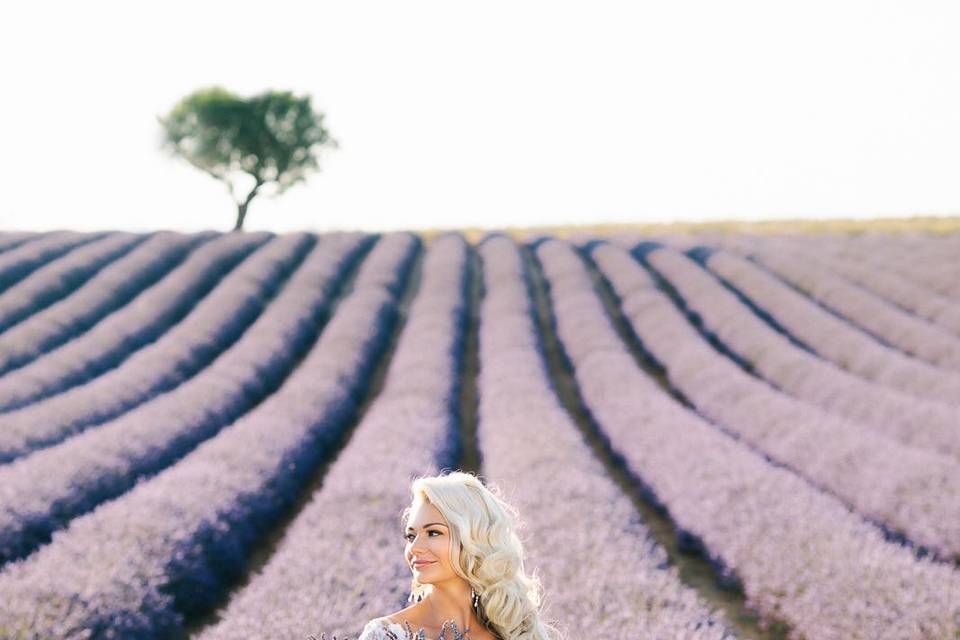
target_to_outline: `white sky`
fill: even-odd
[[[194,89],[217,83],[246,96],[270,88],[309,92],[341,147],[321,157],[322,170],[278,199],[256,198],[244,228],[273,230],[350,228],[375,229],[799,217],[957,215],[960,203],[960,3],[943,1],[661,2],[372,2],[156,2],[37,2],[9,5],[0,28],[0,57],[3,61],[0,173],[3,177],[0,229],[231,229],[237,212],[222,184],[160,151],[157,117]]]

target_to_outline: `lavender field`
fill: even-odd
[[[677,234],[514,238],[492,233],[472,243],[457,233],[424,238],[409,233],[56,233],[0,233],[0,639],[250,639],[356,638],[367,621],[405,607],[409,582],[400,517],[413,477],[463,468],[500,487],[521,514],[529,565],[544,583],[546,612],[572,639],[957,640],[960,636],[960,235],[911,233]]]

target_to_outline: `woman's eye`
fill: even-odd
[[[403,536],[405,540],[412,541],[413,537],[415,537],[415,534],[409,533]],[[430,530],[427,534],[432,534],[436,533],[438,535],[442,535],[442,532],[435,530]]]

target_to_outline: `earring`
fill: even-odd
[[[479,596],[475,591],[474,589],[471,589],[472,604],[474,609],[478,609],[479,607],[479,600],[480,600]]]

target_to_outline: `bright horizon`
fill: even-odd
[[[474,9],[448,3],[331,2],[304,12],[291,2],[264,5],[172,2],[150,10],[123,3],[18,5],[4,24],[0,46],[6,66],[2,167],[5,185],[0,230],[101,229],[230,230],[237,212],[222,184],[160,150],[157,118],[190,92],[215,83],[245,96],[272,88],[310,94],[341,148],[321,154],[321,171],[276,200],[259,197],[251,203],[245,230],[405,229],[804,218],[857,218],[960,214],[960,88],[956,66],[960,56],[960,6],[946,2],[815,2],[794,5],[764,2],[588,3],[485,3]]]

